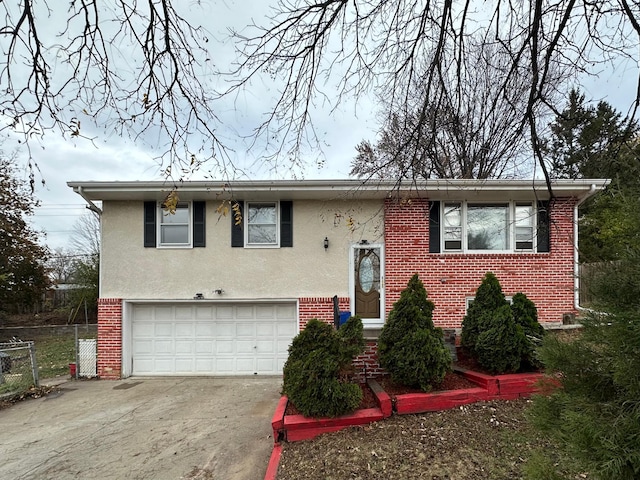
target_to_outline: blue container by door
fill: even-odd
[[[339,315],[339,326],[341,326],[348,321],[348,320],[351,316],[351,312],[349,311],[341,311]]]

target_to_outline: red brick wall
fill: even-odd
[[[373,340],[367,340],[364,353],[356,358],[353,363],[355,369],[356,377],[359,381],[363,381],[368,378],[376,377],[387,373],[379,366],[377,352],[377,341]]]
[[[409,202],[385,201],[385,274],[386,312],[388,313],[413,274],[418,273],[426,288],[430,299],[435,303],[434,324],[444,328],[460,328],[465,312],[465,298],[473,296],[486,272],[491,271],[499,278],[505,295],[511,296],[521,290],[537,305],[540,323],[561,323],[563,313],[574,312],[574,275],[573,210],[576,200],[570,197],[553,200],[551,207],[550,253],[487,254],[429,253],[429,230],[428,203],[427,199],[413,199]]]
[[[122,351],[122,299],[101,298],[98,301],[98,348],[97,354],[98,358],[97,362],[98,376],[102,379],[121,379]]]
[[[334,320],[333,301],[333,297],[304,297],[299,299],[299,322],[300,330],[304,329],[308,321],[314,318],[333,325]],[[340,311],[348,311],[350,308],[350,301],[349,297],[338,297]]]

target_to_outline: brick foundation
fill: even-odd
[[[102,298],[98,300],[98,331],[97,372],[100,379],[121,379],[122,355],[122,299]]]

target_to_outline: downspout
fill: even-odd
[[[99,216],[101,216],[102,212],[102,210],[89,199],[85,194],[81,186],[79,186],[74,188],[75,192],[79,194],[87,203],[87,208],[95,213]]]
[[[579,289],[580,291],[579,264],[578,230],[579,206],[596,192],[596,185],[592,184],[588,192],[587,192],[579,198],[574,207],[574,282],[574,309],[581,311],[589,311],[589,309],[580,306]]]

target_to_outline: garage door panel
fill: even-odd
[[[216,340],[216,353],[220,355],[229,355],[233,354],[234,350],[234,340]]]
[[[206,320],[213,319],[214,317],[213,311],[213,307],[209,306],[198,306],[196,307],[195,308],[195,314],[194,318],[200,320]]]
[[[169,358],[167,359],[156,359],[153,365],[153,371],[148,373],[156,373],[162,375],[169,375],[175,373],[175,362],[173,358]]]
[[[253,374],[255,371],[255,358],[237,358],[235,368],[238,374]]]
[[[192,341],[176,341],[175,344],[175,350],[176,354],[193,354],[194,350],[194,346]]]
[[[159,306],[155,308],[153,316],[154,320],[165,320],[172,321],[175,316],[175,312],[173,306]]]
[[[156,355],[169,354],[174,354],[175,350],[174,342],[170,340],[155,340],[153,343],[153,351]]]
[[[154,337],[164,337],[173,338],[173,324],[164,322],[154,323]]]
[[[235,347],[236,353],[241,355],[244,354],[253,354],[255,349],[255,341],[237,340],[235,343]]]
[[[240,319],[254,319],[255,313],[255,309],[253,306],[245,305],[240,305],[236,307],[235,314],[235,318]]]
[[[236,324],[236,337],[249,337],[254,338],[256,334],[255,331],[255,324],[243,322]]]
[[[297,334],[297,325],[281,321],[275,325],[277,332],[277,337],[284,337],[290,340]]]
[[[194,331],[195,329],[193,323],[176,322],[175,327],[175,336],[179,338],[182,337],[187,337],[191,338],[194,337]]]
[[[257,338],[267,337],[272,338],[276,335],[276,328],[273,323],[269,323],[263,322],[265,323],[256,323],[255,327],[256,333]]]
[[[215,333],[215,325],[212,321],[204,323],[202,322],[197,323],[195,327],[195,333],[197,337],[214,337]]]
[[[150,340],[135,340],[133,344],[134,351],[141,355],[149,355],[153,354],[153,342]]]
[[[230,375],[281,374],[289,346],[297,331],[296,305],[266,304],[194,304],[133,305],[132,333],[131,348],[133,359],[133,375]]]
[[[216,319],[227,320],[234,319],[234,307],[232,306],[217,306],[215,309],[215,317]]]
[[[154,320],[154,312],[155,310],[153,306],[143,305],[135,305],[133,309],[133,314],[136,319],[140,321],[149,320]]]
[[[260,354],[277,354],[277,343],[273,340],[259,340],[256,342],[257,352]]]
[[[275,318],[275,306],[271,305],[259,305],[255,307],[255,318],[259,320],[260,319],[271,319]]]
[[[234,374],[234,367],[235,363],[233,358],[216,358],[216,366],[215,370],[217,374],[224,375],[229,375]]]
[[[180,320],[189,320],[193,318],[194,316],[194,311],[193,307],[189,306],[176,306],[175,309],[175,317],[173,318]]]
[[[216,338],[235,338],[235,324],[228,322],[217,322],[216,327]]]
[[[256,369],[257,373],[266,373],[271,372],[277,369],[277,359],[275,359],[270,357],[266,358],[259,357],[256,362]]]
[[[197,354],[213,354],[215,350],[215,342],[212,340],[196,340],[196,346],[195,350]]]
[[[277,351],[282,353],[283,351],[285,356],[287,356],[288,349],[291,344],[291,340],[285,339],[278,339],[277,342]]]
[[[195,369],[196,373],[201,374],[211,374],[211,372],[215,371],[215,361],[213,357],[206,358],[202,358],[198,357],[195,362]]]
[[[154,334],[154,325],[151,323],[136,322],[133,325],[132,331],[134,338],[141,337],[147,337],[151,338]]]

